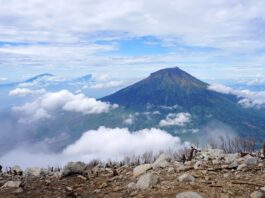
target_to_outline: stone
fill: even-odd
[[[198,169],[201,168],[203,163],[201,162],[203,161],[197,161],[194,166],[194,169]]]
[[[237,161],[236,161],[232,162],[232,163],[228,165],[228,168],[232,169],[236,169],[238,166],[238,165]]]
[[[67,186],[66,189],[68,191],[72,191],[73,189],[72,188]]]
[[[39,177],[42,173],[42,169],[41,168],[33,167],[32,168],[28,168],[25,172],[26,176],[30,176]]]
[[[21,184],[21,181],[8,181],[1,187],[4,188],[6,187],[7,188],[19,188]]]
[[[244,162],[245,165],[248,166],[252,166],[257,164],[258,162],[257,158],[255,157],[247,157]]]
[[[253,198],[264,198],[265,196],[262,192],[258,191],[255,191],[251,193],[250,197]]]
[[[175,169],[173,167],[169,167],[167,172],[170,174],[171,174],[175,173]]]
[[[24,171],[18,166],[16,165],[12,167],[11,168],[12,173],[16,172],[17,173],[21,173]]]
[[[239,171],[245,168],[246,166],[246,164],[242,163],[244,164],[240,164],[237,168],[238,172]]]
[[[71,162],[67,163],[64,167],[62,171],[62,175],[63,177],[76,174],[81,174],[86,170],[87,166],[85,163],[81,162]]]
[[[236,154],[225,154],[224,156],[226,164],[227,163],[232,163],[238,159],[240,157],[238,153],[234,153]]]
[[[138,177],[138,176],[143,174],[147,172],[145,171],[152,169],[152,165],[150,164],[141,164],[143,165],[136,166],[133,170],[133,177]]]
[[[158,182],[159,184],[159,177],[156,175],[149,173],[145,173],[147,174],[142,175],[139,179],[136,184],[136,188],[141,189],[145,189],[150,188],[157,184]]]
[[[170,160],[169,156],[165,155],[167,154],[162,153],[152,165],[153,169],[164,168],[168,166],[169,166],[169,158]]]
[[[202,196],[195,192],[190,192],[192,191],[188,192],[183,192],[176,195],[176,198],[204,198]]]
[[[133,182],[130,183],[126,186],[131,189],[135,189],[136,188],[136,184]]]
[[[194,182],[195,180],[195,178],[191,175],[187,173],[185,173],[183,174],[177,178],[179,182]]]
[[[13,194],[19,194],[23,192],[23,188],[20,187],[14,191]]]

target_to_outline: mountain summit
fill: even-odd
[[[230,100],[228,96],[207,89],[208,84],[203,82],[177,67],[171,68],[163,69],[153,73],[147,78],[136,83],[113,94],[105,97],[101,99],[101,100],[119,104],[127,108],[135,108],[144,107],[149,104],[157,106],[172,106],[176,105],[184,107],[189,109],[195,106],[211,106],[217,103],[217,102]]]

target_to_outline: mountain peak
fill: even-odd
[[[209,90],[207,88],[208,84],[203,82],[177,67],[171,68],[163,69],[153,73],[148,77],[136,83],[113,94],[105,97],[101,99],[101,100],[119,104],[126,107],[143,107],[149,104],[160,106],[160,105],[171,106],[177,105],[182,106],[191,107],[195,105],[205,104],[205,97],[207,96],[210,101],[211,96],[215,97],[216,93],[209,93]]]

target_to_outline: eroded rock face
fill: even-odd
[[[264,198],[265,196],[265,194],[263,192],[259,191],[255,191],[251,193],[250,197],[253,198]]]
[[[150,164],[141,164],[143,165],[136,166],[133,170],[133,177],[138,177],[138,176],[143,174],[147,172],[146,171],[150,170],[151,168],[152,170],[152,165]]]
[[[169,158],[170,160],[169,156],[163,153],[158,157],[158,158],[152,165],[153,169],[164,168],[168,166],[169,166]]]
[[[177,193],[176,198],[204,198],[202,196],[197,193],[193,192],[183,192],[178,194]]]
[[[158,182],[159,184],[159,177],[156,175],[149,173],[145,173],[147,174],[142,175],[139,179],[136,184],[136,188],[141,189],[145,189],[150,188],[157,184]]]
[[[62,175],[63,177],[76,174],[82,174],[86,169],[87,165],[85,163],[81,162],[71,162],[67,163],[64,167],[62,171]]]

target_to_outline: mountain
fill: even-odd
[[[36,76],[35,76],[24,81],[24,83],[34,83],[32,82],[43,80],[48,79],[52,77],[53,77],[55,76],[49,73],[42,73],[44,74],[40,74]]]
[[[194,77],[177,67],[173,68],[163,69],[153,73],[148,77],[132,85],[106,97],[101,98],[102,101],[105,101],[118,104],[129,111],[142,112],[159,111],[159,116],[153,119],[142,119],[137,123],[133,123],[137,126],[148,127],[159,127],[159,119],[166,119],[168,115],[183,112],[188,112],[191,116],[191,122],[186,126],[173,126],[173,125],[164,127],[169,132],[174,134],[178,131],[184,131],[185,135],[190,135],[194,129],[199,129],[200,133],[198,134],[209,132],[209,126],[213,126],[212,122],[230,129],[229,131],[244,137],[258,139],[261,143],[265,138],[265,114],[262,110],[251,108],[245,108],[238,104],[239,99],[234,95],[218,93],[218,92],[208,89],[208,84]],[[168,107],[168,110],[163,109],[162,107]]]
[[[144,107],[149,104],[157,106],[172,106],[176,105],[189,109],[195,106],[211,106],[215,105],[220,102],[233,103],[236,101],[236,97],[231,95],[226,95],[207,89],[208,84],[203,82],[199,80],[177,67],[173,68],[163,69],[153,73],[147,78],[130,86],[119,91],[111,95],[105,97],[101,99],[101,100],[119,104],[127,108],[139,108]]]

